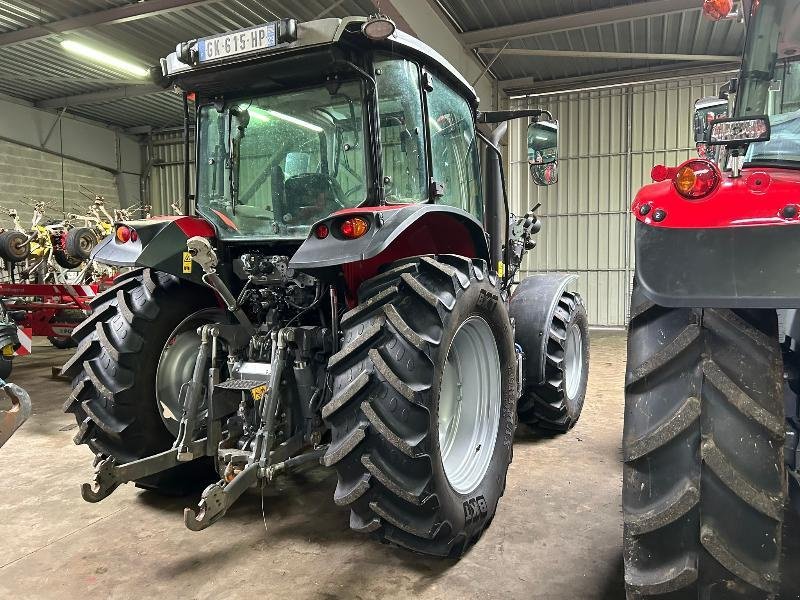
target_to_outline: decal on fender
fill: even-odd
[[[183,268],[182,272],[185,274],[190,274],[192,271],[192,257],[190,252],[184,250],[183,255]]]
[[[263,398],[265,394],[267,389],[267,385],[261,385],[256,387],[251,390],[252,397],[255,402],[259,402]]]

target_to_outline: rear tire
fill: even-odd
[[[73,389],[64,406],[65,412],[74,414],[80,428],[74,439],[76,444],[87,444],[93,453],[114,457],[118,463],[125,463],[166,450],[176,439],[168,430],[159,412],[156,396],[156,371],[162,351],[175,328],[190,314],[216,305],[210,292],[169,274],[148,269],[139,269],[119,276],[115,285],[92,300],[93,313],[72,332],[78,346],[75,355],[63,366],[63,373],[73,379]],[[168,493],[179,493],[187,489],[184,482],[203,484],[215,478],[208,461],[194,461],[137,482],[141,486]]]
[[[548,433],[565,433],[575,426],[581,414],[587,391],[589,364],[589,336],[587,312],[581,296],[576,293],[564,292],[561,297],[549,328],[545,362],[545,378],[542,384],[526,384],[518,406],[519,421],[530,427]]]
[[[421,553],[440,556],[459,556],[479,538],[492,519],[505,487],[515,425],[516,362],[509,316],[484,262],[456,256],[420,257],[393,264],[388,271],[364,283],[359,290],[359,305],[342,317],[343,348],[329,360],[329,369],[333,379],[333,397],[323,408],[323,417],[332,430],[332,442],[322,462],[339,473],[334,502],[350,509],[350,527]],[[470,422],[471,406],[484,406],[486,418],[480,423],[496,423],[495,429]],[[491,373],[493,363],[497,380],[476,377],[470,386],[470,373]],[[468,436],[472,443],[463,455],[454,450]],[[470,388],[482,389],[495,388],[492,392],[470,395]],[[474,344],[472,353],[464,349]]]
[[[672,309],[659,306],[648,300],[635,283],[631,306],[623,445],[624,465],[623,492],[625,577],[629,598],[667,597],[673,599],[766,598],[779,591],[781,535],[786,489],[783,445],[785,436],[781,350],[777,340],[777,318],[774,310]]]

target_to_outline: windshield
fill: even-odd
[[[754,5],[749,27],[740,80],[739,93],[736,103],[736,116],[759,115],[769,115],[772,133],[770,141],[750,145],[745,159],[745,163],[800,163],[800,66],[798,52],[800,48],[800,2],[796,0],[762,0]]]
[[[357,206],[366,200],[365,144],[362,89],[361,82],[341,83],[337,89],[324,87],[205,105],[199,111],[198,179],[197,212],[216,224],[221,238],[304,238],[314,222],[341,208]]]

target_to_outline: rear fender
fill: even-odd
[[[138,239],[134,241],[119,242],[113,234],[108,236],[93,250],[91,258],[99,263],[119,267],[150,267],[200,284],[202,272],[191,260],[183,262],[187,239],[194,236],[214,237],[214,230],[210,223],[201,218],[184,216],[177,217],[158,217],[151,219],[135,221],[127,221],[123,223],[136,231]]]
[[[489,260],[488,245],[483,227],[474,217],[462,210],[448,206],[429,204],[359,208],[340,211],[314,225],[308,238],[291,259],[290,267],[330,281],[340,272],[344,274],[349,290],[354,294],[361,282],[377,274],[381,266],[400,259],[427,254],[457,254],[471,258]],[[361,238],[349,240],[342,237],[338,228],[342,221],[357,216],[363,218],[369,223],[369,230]],[[318,239],[314,232],[321,225],[326,225],[330,233],[324,239]]]
[[[509,314],[515,321],[515,341],[522,349],[525,355],[525,372],[528,378],[539,376],[537,381],[526,381],[527,384],[538,385],[544,383],[548,334],[559,300],[569,285],[578,279],[576,274],[548,273],[532,275],[526,278],[518,285],[510,301]]]

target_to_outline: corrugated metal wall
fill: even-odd
[[[171,203],[181,208],[184,196],[183,185],[183,131],[171,131],[151,135],[150,152],[150,158],[153,163],[149,177],[149,184],[147,188],[150,196],[144,202],[152,205],[152,215],[173,214]],[[190,151],[191,166],[190,193],[194,193],[195,180],[194,173],[194,145],[192,144]]]
[[[651,166],[659,163],[674,166],[694,155],[695,151],[691,128],[692,109],[695,99],[714,94],[731,75],[711,75],[683,80],[671,80],[620,87],[516,99],[511,101],[511,108],[547,108],[560,122],[560,162],[559,183],[549,188],[539,188],[530,181],[528,170],[526,124],[522,119],[512,123],[509,135],[509,194],[513,212],[521,215],[541,201],[538,212],[543,224],[536,249],[529,253],[523,265],[524,272],[559,271],[576,272],[580,277],[577,289],[587,302],[591,324],[601,326],[624,326],[627,321],[629,294],[633,273],[633,227],[629,209],[633,196],[642,185],[649,183]]]

